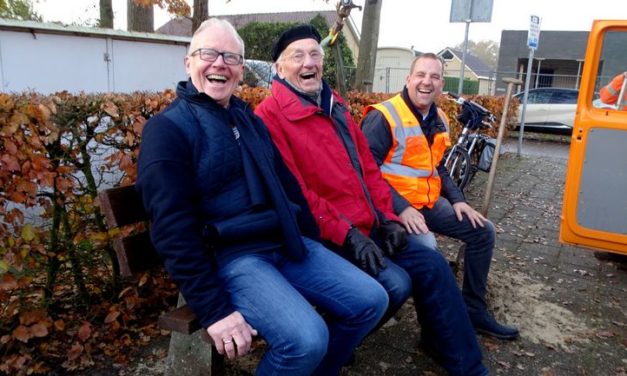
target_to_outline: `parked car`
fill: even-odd
[[[272,79],[276,72],[272,62],[250,59],[245,59],[244,62],[245,70],[244,83],[252,87],[257,87],[270,88]]]
[[[572,130],[576,111],[579,90],[575,89],[548,87],[550,88],[542,88],[530,89],[528,94],[526,111],[525,116],[525,129],[570,134]],[[518,115],[518,123],[520,124],[524,91],[514,95],[521,103]],[[595,94],[595,100],[599,96]]]

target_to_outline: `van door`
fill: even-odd
[[[595,95],[617,75],[627,71],[627,19],[622,21],[595,21],[589,37],[587,50],[585,58],[568,163],[561,222],[560,240],[565,243],[580,245],[595,249],[627,254],[627,111],[595,100]]]

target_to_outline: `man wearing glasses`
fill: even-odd
[[[385,319],[389,318],[412,294],[420,323],[423,348],[452,375],[484,375],[489,372],[482,363],[480,349],[465,308],[464,302],[448,263],[438,251],[422,246],[414,236],[409,237],[393,210],[391,192],[371,154],[365,137],[354,122],[344,101],[323,80],[323,53],[320,34],[310,25],[300,25],[285,31],[275,44],[272,52],[277,74],[272,83],[272,96],[267,98],[256,108],[256,112],[264,121],[285,162],[298,181],[321,232],[321,237],[336,251],[374,277],[388,292],[390,303]],[[366,291],[370,286],[363,286],[359,290]]]
[[[234,29],[227,21],[211,19],[204,22],[193,36],[185,64],[190,80],[178,83],[176,100],[162,112],[148,121],[143,132],[139,159],[137,187],[151,219],[151,236],[156,249],[184,297],[212,338],[219,352],[232,359],[249,353],[252,337],[259,333],[268,342],[267,351],[257,367],[257,375],[338,375],[357,345],[382,317],[388,303],[386,291],[372,278],[316,241],[318,230],[296,182],[273,147],[268,131],[246,103],[232,95],[243,75],[244,43]],[[312,306],[325,313],[324,319]]]

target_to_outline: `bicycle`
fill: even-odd
[[[478,170],[489,171],[492,159],[494,148],[494,140],[481,132],[483,130],[490,129],[497,118],[488,110],[474,101],[468,100],[449,92],[449,99],[455,102],[463,108],[457,118],[463,125],[463,129],[458,138],[456,144],[445,154],[445,165],[451,177],[457,186],[463,191],[465,187],[469,184]]]

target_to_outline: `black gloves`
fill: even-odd
[[[352,227],[348,232],[343,247],[353,261],[362,269],[373,276],[377,276],[381,270],[386,267],[383,257],[383,251],[368,237],[360,232],[356,227]]]
[[[397,222],[385,218],[380,221],[379,232],[380,238],[383,245],[383,249],[388,256],[392,256],[397,253],[401,252],[407,246],[407,233],[404,227]]]

